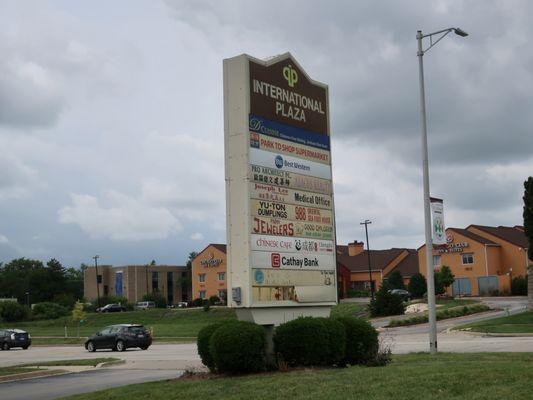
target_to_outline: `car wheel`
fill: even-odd
[[[142,350],[147,350],[149,346],[144,346],[140,347],[141,349]]]
[[[10,345],[6,342],[4,342],[2,346],[2,350],[10,350]]]
[[[94,352],[96,351],[96,347],[95,347],[93,342],[88,342],[87,345],[87,350],[90,352]]]
[[[117,351],[122,352],[126,350],[126,348],[125,344],[122,340],[118,340],[116,343],[116,347]]]
[[[28,346],[23,346],[22,349],[24,350],[26,350],[30,347]]]

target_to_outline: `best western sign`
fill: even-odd
[[[245,55],[224,60],[225,147],[228,255],[228,286],[232,288],[228,304],[233,307],[251,309],[254,321],[264,307],[314,307],[323,311],[325,307],[336,303],[336,283],[335,220],[332,184],[328,100],[328,87],[311,79],[289,53],[264,62]],[[275,324],[301,314],[293,312],[271,323]],[[265,312],[269,319],[275,314]],[[325,315],[315,313],[305,315]]]

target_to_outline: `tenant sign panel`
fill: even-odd
[[[228,306],[243,308],[296,307],[329,306],[335,304],[337,295],[336,283],[335,220],[332,181],[328,97],[328,88],[325,84],[312,80],[291,55],[287,53],[265,61],[244,55],[224,60],[225,171],[226,183],[228,262]]]

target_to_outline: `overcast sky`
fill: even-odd
[[[58,1],[0,0],[0,262],[23,256],[45,260],[54,257],[70,267],[89,262],[96,253],[105,264],[184,263],[190,251],[203,249],[210,242],[225,243],[225,213],[223,131],[222,60],[245,52],[260,59],[290,51],[312,78],[330,84],[332,152],[338,243],[364,239],[363,219],[374,221],[369,228],[371,248],[418,247],[423,243],[423,219],[416,31],[430,32],[457,25],[471,34],[466,39],[451,34],[425,55],[425,64],[432,196],[444,198],[446,226],[464,227],[470,224],[501,225],[521,224],[523,181],[533,173],[533,48],[533,3],[526,1],[219,1]]]

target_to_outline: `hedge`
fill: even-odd
[[[265,370],[266,362],[265,358],[266,344],[265,332],[264,328],[251,322],[239,321],[223,324],[214,330],[209,341],[209,345],[210,353],[213,359],[216,370],[221,373],[235,374],[244,373],[257,372]]]
[[[359,318],[347,317],[340,317],[335,319],[342,323],[345,329],[346,345],[345,356],[343,360],[344,364],[354,365],[357,364],[367,364],[373,361],[378,353],[379,348],[378,331],[368,322]]]
[[[482,304],[476,304],[472,305],[468,305],[450,308],[445,310],[437,311],[436,316],[436,320],[441,320],[469,315],[477,313],[484,312],[490,310],[489,306]],[[419,324],[428,322],[428,314],[416,316],[410,318],[399,320],[394,320],[389,323],[388,327],[404,326],[411,325]]]
[[[273,338],[275,354],[283,361],[293,366],[300,365],[305,366],[309,366],[313,365],[317,366],[334,365],[342,361],[346,346],[346,334],[343,325],[338,321],[326,318],[301,317],[283,324],[276,328]]]

